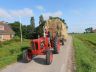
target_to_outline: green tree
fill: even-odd
[[[22,32],[23,38],[27,38],[25,39],[29,38],[27,36],[28,33],[27,30],[27,26],[26,25],[22,25]]]
[[[35,22],[34,17],[31,17],[30,24],[30,26],[33,33],[35,29]]]
[[[43,32],[44,34],[43,30],[43,26],[44,26],[46,21],[44,20],[43,15],[40,15],[39,20],[39,27],[37,29],[39,30],[37,31],[40,36],[43,36]]]
[[[85,29],[86,33],[92,33],[93,32],[93,28],[91,27]]]
[[[23,38],[25,38],[29,39],[33,38],[33,34],[35,30],[35,24],[34,17],[31,17],[30,21],[30,25],[26,25],[28,26],[22,24],[22,34]],[[11,27],[15,32],[16,35],[19,36],[20,36],[20,22],[17,21],[13,23],[9,23]]]
[[[39,20],[39,25],[41,25],[44,21],[43,15],[40,15]]]
[[[20,37],[20,22],[16,21],[12,23],[9,23],[10,27],[12,28],[15,33],[15,35]],[[22,34],[23,38],[28,38],[27,35],[28,34],[27,30],[27,26],[26,25],[22,25]]]
[[[15,33],[15,35],[20,36],[20,22],[16,21],[13,23],[9,23],[10,27],[12,28]]]

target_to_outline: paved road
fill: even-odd
[[[0,71],[1,72],[73,72],[72,69],[73,71],[72,57],[72,53],[73,55],[72,50],[73,52],[72,45],[72,37],[69,37],[67,41],[64,46],[61,47],[60,54],[56,54],[52,57],[54,57],[53,60],[52,64],[50,65],[46,65],[45,62],[45,56],[40,55],[40,56],[35,57],[30,63],[26,63],[18,62],[8,66],[4,69]]]

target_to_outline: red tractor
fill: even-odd
[[[53,52],[58,54],[60,49],[60,40],[58,38],[57,34],[55,33],[54,32],[51,39],[50,36],[47,35],[43,37],[37,38],[39,39],[34,39],[31,41],[31,45],[29,49],[28,47],[28,49],[24,51],[23,56],[24,61],[26,62],[30,62],[35,55],[46,55],[46,64],[48,65],[52,63],[53,57]],[[46,33],[45,32],[45,34],[46,34]]]

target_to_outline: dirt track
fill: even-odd
[[[72,58],[73,60],[73,54],[72,41],[72,37],[69,37],[67,41],[64,46],[62,46],[59,54],[54,54],[53,63],[50,65],[46,65],[45,62],[45,56],[40,55],[40,56],[35,57],[30,63],[26,63],[18,62],[8,66],[4,69],[0,71],[1,72],[73,72],[73,67],[74,69]]]

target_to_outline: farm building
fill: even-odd
[[[1,23],[0,21],[0,41],[4,41],[12,39],[14,37],[15,33],[10,27],[7,23],[2,21]]]

